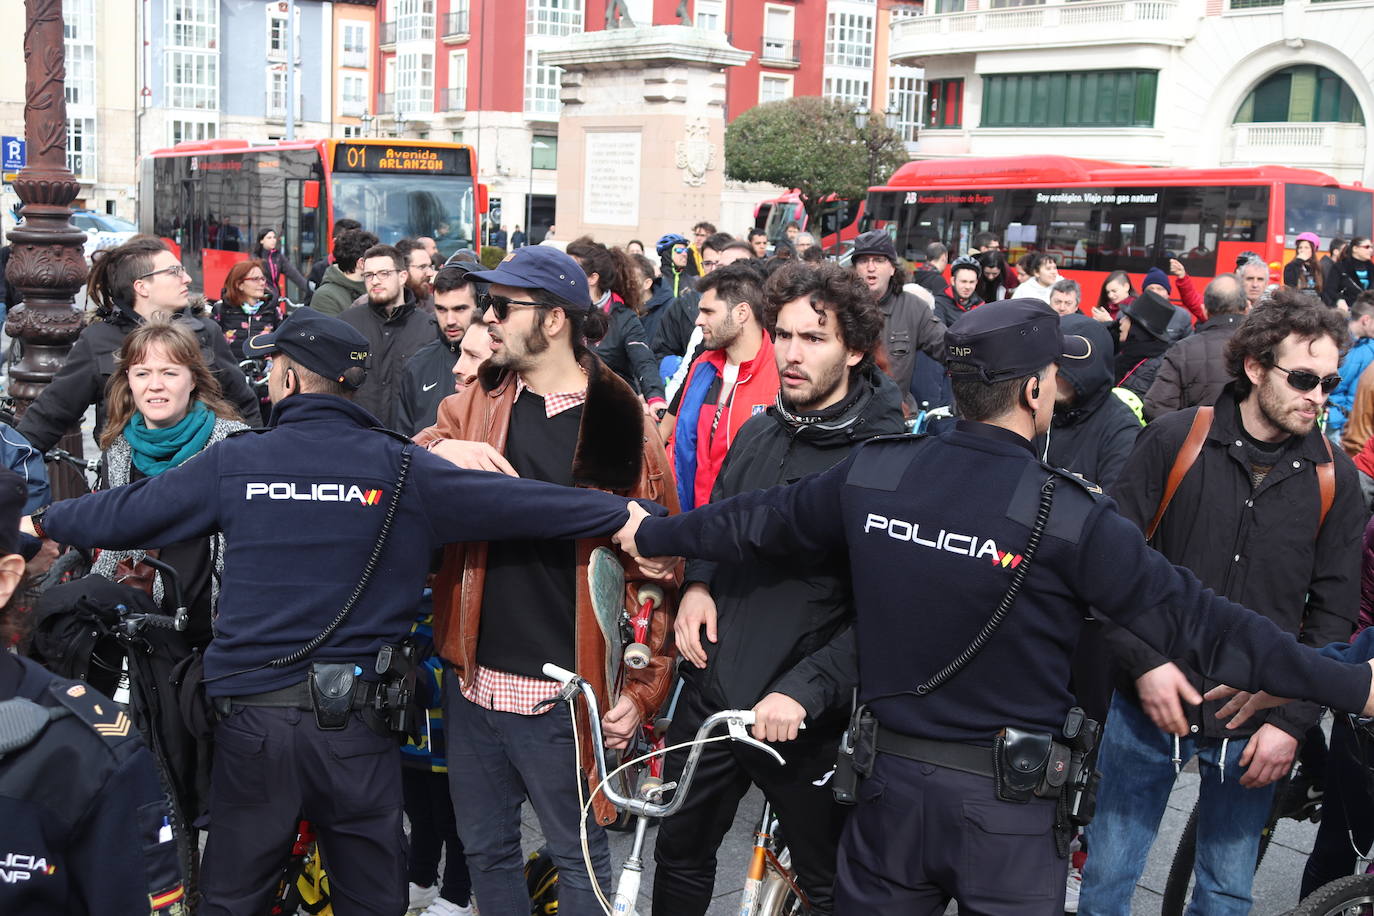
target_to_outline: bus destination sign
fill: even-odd
[[[386,172],[390,173],[469,174],[468,158],[464,149],[436,147],[432,148],[375,144],[340,144],[336,146],[333,168],[337,172]]]

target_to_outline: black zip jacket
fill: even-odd
[[[694,288],[683,288],[679,295],[666,306],[662,308],[654,338],[650,342],[656,358],[660,360],[671,355],[686,357],[688,345],[697,319],[701,294]]]
[[[637,547],[647,556],[692,556],[735,562],[783,558],[802,563],[848,554],[856,613],[854,630],[859,649],[859,696],[888,728],[919,737],[990,745],[1003,726],[1058,733],[1074,700],[1068,688],[1070,657],[1089,607],[1133,631],[1160,653],[1181,659],[1238,688],[1315,699],[1338,709],[1359,711],[1369,699],[1370,667],[1341,666],[1294,641],[1271,621],[1212,593],[1193,576],[1146,546],[1139,529],[1081,481],[1035,461],[1028,440],[1002,428],[962,420],[937,436],[877,438],[864,443],[835,468],[788,485],[753,491],[667,519],[645,519],[637,531]],[[943,687],[919,698],[914,689],[961,653],[989,618],[1022,561],[1044,484],[1052,476],[1057,482],[1049,523],[1011,612],[983,650]]]
[[[1369,289],[1374,289],[1374,261],[1358,262],[1348,255],[1334,265],[1324,284],[1323,295],[1328,304],[1334,306],[1338,300],[1343,299],[1350,305],[1363,292]],[[1356,270],[1366,270],[1366,278],[1363,283]]]
[[[620,302],[614,302],[608,318],[609,326],[605,336],[591,347],[597,355],[613,371],[628,383],[635,392],[647,400],[664,399],[664,389],[658,369],[658,361],[650,347],[641,320],[632,309]]]
[[[855,682],[853,661],[823,651],[841,632],[851,653],[852,595],[843,558],[832,557],[818,564],[777,561],[715,562],[698,560],[688,562],[686,581],[708,583],[717,607],[718,643],[702,642],[708,657],[707,668],[683,667],[686,676],[694,678],[709,704],[724,708],[750,708],[769,692],[782,692],[803,705],[810,720],[847,702]],[[776,405],[745,423],[727,454],[712,492],[712,501],[784,483],[833,467],[866,438],[905,431],[900,394],[893,381],[873,367],[851,378],[851,395],[834,411],[794,417]]]
[[[1173,563],[1189,568],[1209,588],[1264,615],[1305,645],[1320,646],[1349,639],[1359,607],[1362,532],[1367,519],[1354,466],[1341,449],[1334,449],[1337,492],[1328,516],[1318,532],[1320,501],[1314,465],[1329,461],[1317,427],[1304,438],[1290,440],[1257,490],[1253,490],[1233,386],[1228,384],[1216,402],[1213,423],[1201,453],[1179,487],[1157,531],[1152,545]],[[1135,449],[1113,490],[1124,516],[1143,530],[1155,514],[1171,469],[1196,413],[1196,408],[1167,414],[1142,431]],[[1136,702],[1135,678],[1173,659],[1203,693],[1219,681],[1197,674],[1197,662],[1148,647],[1133,635],[1115,629],[1107,636],[1117,667],[1117,686],[1122,695]],[[1316,704],[1295,702],[1256,717],[1240,729],[1228,730],[1214,715],[1219,703],[1183,708],[1200,735],[1211,738],[1243,738],[1267,721],[1300,739],[1320,712]],[[1222,634],[1214,647],[1197,647],[1215,653],[1230,648],[1236,636]]]
[[[141,324],[143,320],[130,309],[121,308],[111,315],[88,325],[74,343],[65,363],[20,419],[17,429],[35,448],[45,452],[55,446],[60,438],[79,423],[87,408],[94,404],[96,408],[96,436],[105,426],[105,391],[108,380],[115,370],[115,356],[128,333]],[[199,339],[204,358],[222,387],[225,397],[238,411],[245,424],[256,426],[262,423],[258,397],[249,386],[232,353],[221,329],[215,322],[185,310],[175,313],[176,320],[186,321]]]
[[[947,286],[934,294],[934,312],[936,316],[946,328],[952,325],[960,316],[985,303],[976,291],[963,301],[958,300],[951,286]]]
[[[377,417],[386,428],[396,428],[396,402],[404,382],[406,364],[412,355],[434,340],[437,330],[437,322],[433,315],[420,310],[413,294],[408,288],[403,290],[404,300],[389,316],[383,308],[374,306],[369,302],[352,306],[337,316],[361,332],[370,341],[366,380],[356,393],[356,403]]]
[[[414,353],[406,363],[396,404],[395,429],[408,436],[412,436],[435,423],[438,407],[443,398],[454,393],[453,368],[461,354],[461,339],[450,342],[436,322],[438,338]]]

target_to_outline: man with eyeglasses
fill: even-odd
[[[610,544],[609,537],[575,540],[452,545],[446,548],[434,592],[436,648],[450,667],[443,679],[448,766],[459,829],[476,896],[485,912],[510,914],[530,911],[520,848],[520,807],[528,796],[559,871],[559,912],[576,916],[600,915],[579,838],[579,772],[594,773],[590,742],[583,740],[581,761],[574,753],[571,721],[559,704],[543,705],[559,693],[559,684],[543,676],[542,666],[550,660],[587,678],[599,695],[607,739],[619,746],[656,711],[667,695],[672,667],[664,646],[672,623],[673,596],[655,611],[648,640],[653,655],[646,669],[628,670],[618,699],[607,679],[607,645],[593,611],[586,571],[592,549]],[[647,498],[673,509],[677,506],[663,444],[632,389],[585,345],[605,334],[606,317],[592,306],[585,272],[571,256],[553,247],[537,246],[516,249],[495,269],[469,275],[491,287],[480,299],[493,351],[472,385],[443,400],[436,425],[417,435],[417,443],[463,467]],[[592,804],[587,842],[597,880],[609,892],[610,855],[602,826],[615,820],[614,809],[598,794]]]
[[[433,315],[419,308],[415,295],[406,284],[407,272],[405,256],[392,245],[375,245],[366,251],[359,262],[361,277],[367,292],[367,301],[345,310],[339,318],[359,330],[369,340],[370,350],[367,379],[357,393],[356,402],[377,417],[383,426],[394,429],[398,396],[404,381],[405,367],[411,356],[435,339],[437,324]]]
[[[1262,614],[1308,646],[1348,640],[1359,604],[1360,537],[1366,516],[1355,469],[1342,451],[1332,449],[1316,422],[1339,381],[1338,364],[1349,339],[1343,315],[1290,289],[1272,291],[1237,327],[1224,354],[1232,379],[1211,408],[1195,407],[1164,415],[1144,429],[1113,490],[1122,514],[1153,534],[1151,544],[1175,564],[1187,567],[1215,591]],[[1299,742],[1321,713],[1316,703],[1295,703],[1254,718],[1241,729],[1229,730],[1215,717],[1217,702],[1191,707],[1185,698],[1216,685],[1185,665],[1174,663],[1123,630],[1108,627],[1117,683],[1097,763],[1103,775],[1096,819],[1090,827],[1080,906],[1083,913],[1126,915],[1178,769],[1195,755],[1202,761],[1194,911],[1211,914],[1248,913],[1258,844],[1279,780],[1289,773]],[[1164,500],[1169,481],[1177,481],[1171,501]]]
[[[96,405],[96,433],[105,426],[105,386],[115,367],[115,356],[127,334],[157,312],[171,313],[177,320],[187,322],[200,341],[202,353],[230,401],[250,426],[261,424],[258,398],[248,385],[218,325],[211,319],[194,314],[188,307],[190,278],[175,254],[158,238],[141,234],[98,255],[87,279],[88,296],[96,303],[96,314],[101,320],[88,324],[72,347],[63,366],[22,417],[17,429],[37,450],[45,452],[79,424],[87,408]]]

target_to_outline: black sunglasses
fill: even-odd
[[[1323,394],[1330,395],[1342,381],[1342,377],[1338,374],[1324,377],[1320,377],[1313,373],[1303,370],[1289,370],[1275,364],[1273,368],[1283,371],[1287,376],[1287,381],[1292,388],[1303,392],[1310,391],[1320,383]]]
[[[483,293],[477,297],[478,306],[484,311],[491,309],[497,321],[505,323],[513,306],[521,307],[544,308],[543,304],[537,302],[516,300],[503,296],[487,293]]]

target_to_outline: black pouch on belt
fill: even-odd
[[[1026,803],[1033,797],[1044,779],[1053,755],[1055,743],[1051,734],[1030,732],[1008,727],[1000,732],[994,743],[994,769],[998,796],[1004,801]]]
[[[318,663],[312,663],[309,678],[312,704],[318,727],[325,730],[340,730],[346,727],[353,708],[353,697],[359,683],[357,666],[353,662],[339,663]]]
[[[856,805],[858,784],[861,780],[871,774],[876,754],[876,744],[877,720],[866,706],[859,706],[851,717],[850,723],[841,740],[836,765],[831,782],[831,789],[837,802],[844,805]]]

